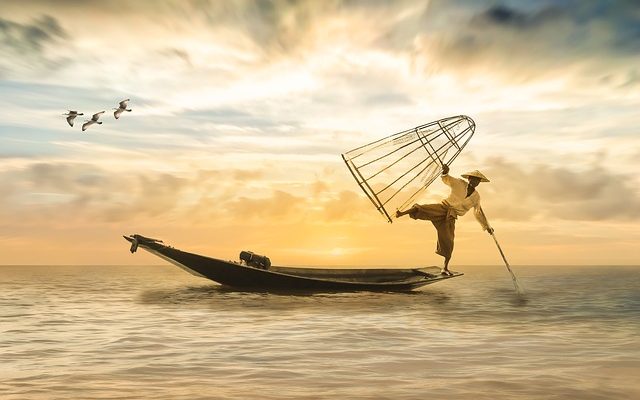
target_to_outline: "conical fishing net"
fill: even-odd
[[[418,196],[441,174],[443,164],[450,165],[471,138],[475,129],[475,122],[467,116],[455,116],[428,123],[415,128],[397,133],[342,154],[344,160],[358,184],[380,213],[391,223],[396,210],[404,210],[412,205]]]

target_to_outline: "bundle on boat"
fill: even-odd
[[[442,119],[391,135],[342,154],[343,159],[358,184],[379,212],[391,223],[396,210],[403,211],[412,206],[418,197],[441,173],[443,164],[451,165],[474,134],[475,122],[467,116],[462,115]]]

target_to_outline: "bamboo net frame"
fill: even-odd
[[[441,174],[443,164],[451,165],[474,134],[475,122],[467,116],[462,115],[442,119],[394,134],[344,153],[342,157],[355,180],[380,213],[391,223],[394,210],[403,210],[413,205],[413,201]]]

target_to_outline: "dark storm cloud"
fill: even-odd
[[[523,25],[523,22],[526,21],[525,15],[517,12],[509,8],[502,5],[498,5],[487,10],[484,15],[488,20],[492,20],[496,22],[496,23],[509,24]]]
[[[537,80],[574,66],[574,78],[584,84],[594,82],[608,74],[615,77],[611,80],[616,87],[628,75],[640,56],[640,1],[597,1],[589,2],[569,0],[560,2],[549,1],[529,2],[525,1],[432,2],[421,17],[414,15],[388,28],[388,32],[381,37],[380,44],[396,52],[410,52],[413,56],[424,60],[424,72],[428,74],[445,70],[463,75],[496,74],[505,79],[519,82]]]
[[[484,23],[513,28],[514,29],[531,29],[544,26],[546,24],[565,17],[565,10],[557,7],[550,7],[532,13],[522,12],[516,9],[503,5],[496,5],[486,10],[472,19],[472,23]]]
[[[640,1],[600,1],[586,2],[577,0],[573,1],[555,2],[548,5],[540,3],[541,9],[531,9],[531,3],[521,3],[525,8],[500,4],[494,5],[475,15],[470,20],[472,29],[478,37],[483,37],[485,32],[490,35],[492,29],[497,29],[521,36],[523,46],[535,45],[536,40],[547,40],[547,47],[552,48],[556,46],[565,47],[571,54],[575,48],[607,54],[620,53],[635,56],[640,48]],[[539,34],[544,31],[550,34],[543,37]],[[499,43],[499,38],[491,38],[494,42]],[[538,36],[525,36],[533,33]]]

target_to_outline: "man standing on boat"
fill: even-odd
[[[457,217],[465,214],[474,207],[474,215],[483,228],[491,235],[494,231],[489,225],[480,206],[480,195],[475,189],[481,182],[490,182],[482,173],[477,170],[461,175],[469,181],[448,176],[449,168],[445,163],[442,170],[442,181],[452,189],[450,195],[440,203],[419,205],[415,204],[409,209],[405,211],[396,211],[396,219],[407,214],[413,219],[431,220],[437,231],[438,239],[436,253],[444,257],[443,275],[451,275],[448,266],[453,251],[455,223]]]

